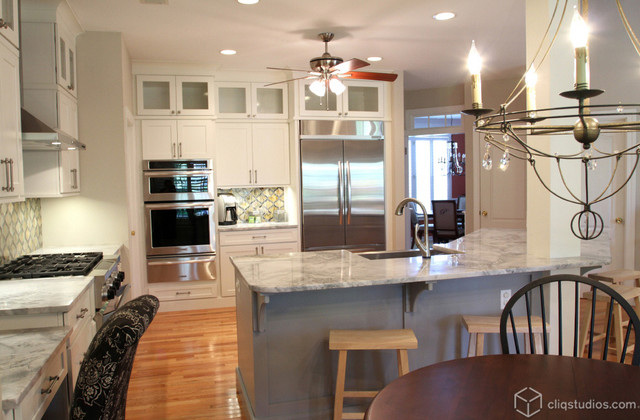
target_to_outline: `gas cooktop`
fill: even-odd
[[[102,252],[86,252],[84,253],[42,254],[26,255],[18,258],[0,267],[0,280],[22,278],[31,278],[65,276],[87,275],[102,258],[103,256]]]

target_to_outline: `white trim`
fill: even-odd
[[[429,108],[411,109],[405,111],[405,129],[409,135],[425,134],[448,133],[457,133],[465,131],[464,130],[461,117],[461,125],[453,127],[443,127],[437,128],[417,129],[413,128],[413,122],[414,118],[427,116],[438,115],[461,114],[464,107],[463,105],[457,105],[455,106],[439,107]]]

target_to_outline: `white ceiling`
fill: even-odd
[[[138,0],[67,0],[85,31],[113,31],[122,32],[128,50],[133,60],[166,61],[210,64],[222,70],[261,70],[268,66],[308,70],[308,60],[323,53],[323,43],[316,38],[319,32],[335,32],[335,38],[330,44],[329,52],[346,60],[354,57],[365,59],[370,56],[381,56],[385,59],[368,67],[363,71],[404,71],[405,89],[417,89],[460,84],[466,76],[466,55],[474,38],[486,64],[483,75],[490,78],[493,74],[524,66],[524,0],[262,0],[255,6],[242,5],[233,0],[168,0],[168,5],[143,4]],[[455,19],[444,22],[435,21],[431,16],[440,11],[453,11],[458,15]],[[238,50],[236,56],[221,56],[218,51],[227,48]]]
[[[330,31],[336,34],[328,49],[332,54],[346,59],[382,56],[384,60],[361,70],[368,71],[404,71],[404,89],[408,90],[457,85],[467,79],[466,60],[471,40],[475,40],[483,60],[483,77],[488,79],[522,74],[525,58],[525,0],[262,0],[256,5],[242,5],[233,0],[168,0],[168,5],[144,4],[139,0],[67,0],[85,31],[121,31],[132,59],[144,61],[167,61],[210,65],[219,70],[262,70],[268,66],[307,70],[309,59],[323,54],[323,43],[317,39],[317,33]],[[613,71],[624,74],[623,80],[640,77],[640,62],[620,24],[614,0],[590,0],[589,5],[589,20],[593,35],[590,41],[593,80],[607,90]],[[640,2],[636,0],[621,0],[635,33],[640,35]],[[455,19],[443,22],[435,21],[431,16],[440,11],[453,11],[458,15]],[[229,48],[239,51],[236,56],[221,56],[218,51]],[[541,5],[548,4],[548,0],[539,0]]]

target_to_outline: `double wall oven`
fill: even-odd
[[[147,277],[149,283],[207,280],[215,280],[216,276],[215,234],[213,169],[211,160],[160,160],[144,161],[143,173],[145,210]]]

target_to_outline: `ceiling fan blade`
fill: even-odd
[[[371,65],[365,61],[355,58],[346,61],[334,66],[329,69],[330,72],[335,72],[342,73],[349,72],[353,70],[367,66]]]
[[[315,76],[305,76],[301,77],[295,78],[267,84],[263,85],[265,87],[283,83],[288,83],[286,82],[293,81],[303,79],[312,79],[317,77]]]
[[[351,79],[363,79],[381,81],[385,81],[392,82],[396,80],[398,76],[397,74],[389,73],[384,73],[362,72],[352,72],[344,73],[339,76]]]
[[[268,69],[276,70],[291,71],[308,72],[309,72],[308,70],[294,69],[287,68],[271,67],[265,67]]]

